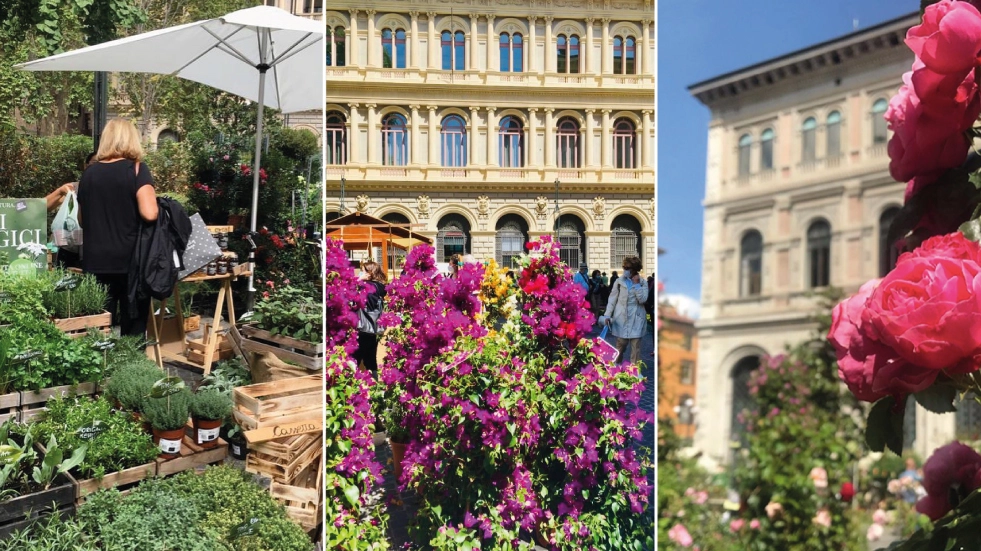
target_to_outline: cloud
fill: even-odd
[[[669,304],[675,307],[679,314],[694,319],[698,319],[700,314],[700,302],[699,300],[683,294],[671,293],[664,294],[659,297],[660,302]]]

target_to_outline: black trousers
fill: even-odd
[[[358,348],[353,357],[356,363],[362,363],[373,375],[377,375],[377,350],[378,346],[377,335],[372,333],[358,332]]]
[[[120,334],[124,336],[138,335],[145,338],[150,304],[149,298],[136,303],[137,317],[132,319],[129,315],[130,302],[127,296],[128,280],[128,274],[94,274],[97,280],[108,289],[106,308],[112,315],[112,324],[120,326]]]

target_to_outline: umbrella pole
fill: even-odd
[[[264,100],[266,72],[269,68],[267,60],[268,32],[260,31],[261,35],[260,56],[260,63],[256,67],[259,72],[259,83],[256,136],[255,141],[255,151],[253,167],[253,193],[251,214],[250,235],[255,235],[257,223],[257,213],[259,196],[260,176],[264,114]],[[254,286],[254,274],[256,269],[255,260],[255,248],[250,250],[249,259],[252,269],[249,276],[246,303],[246,311],[250,311],[254,308],[256,290]]]

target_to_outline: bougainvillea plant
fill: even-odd
[[[912,399],[934,413],[954,412],[956,400],[981,398],[981,305],[981,246],[981,192],[981,157],[969,152],[973,140],[980,135],[977,125],[981,107],[978,82],[981,59],[981,13],[977,2],[944,0],[925,3],[921,23],[908,30],[906,43],[916,56],[911,71],[904,75],[904,85],[892,99],[885,116],[894,134],[888,145],[891,176],[907,184],[905,204],[890,231],[890,242],[905,248],[894,269],[883,278],[866,283],[859,292],[836,307],[829,339],[836,348],[840,376],[856,397],[872,404],[866,434],[869,446],[878,452],[887,447],[899,455],[903,447],[903,417],[906,401]],[[910,551],[975,547],[981,527],[981,464],[973,450],[955,442],[937,450],[925,465],[923,484],[929,494],[916,507],[935,521],[932,530],[917,533],[909,541],[891,547]]]
[[[410,253],[404,274],[389,286],[390,347],[382,377],[388,385],[402,385],[400,398],[407,406],[410,439],[403,464],[402,489],[413,488],[423,496],[416,535],[420,542],[438,549],[482,548],[523,550],[534,538],[551,549],[653,549],[653,516],[645,517],[651,490],[638,448],[642,428],[653,416],[637,407],[644,383],[636,365],[607,365],[594,354],[595,341],[583,338],[594,323],[579,288],[571,282],[571,272],[558,259],[558,247],[546,238],[531,246],[536,257],[523,259],[516,307],[499,331],[491,333],[479,322],[482,267],[464,264],[457,279],[445,279],[435,273],[431,247],[419,246]]]
[[[342,346],[349,356],[357,349],[357,328],[359,320],[358,310],[364,308],[367,295],[366,289],[359,282],[341,241],[328,238],[326,242],[325,269],[325,330],[326,346],[328,350]]]

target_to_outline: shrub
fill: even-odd
[[[184,389],[179,392],[170,396],[162,398],[146,398],[143,403],[142,410],[145,419],[157,430],[176,430],[182,428],[187,422],[190,413],[191,393]]]
[[[229,396],[214,390],[201,390],[193,395],[191,403],[191,412],[193,416],[199,419],[212,420],[222,420],[231,415],[233,404]]]
[[[46,278],[27,278],[9,275],[0,270],[0,291],[4,296],[0,301],[0,325],[10,324],[26,319],[46,319],[49,314],[45,306],[43,298],[48,282]]]
[[[130,363],[119,365],[108,382],[105,389],[105,396],[109,399],[113,399],[119,401],[123,408],[129,411],[140,412],[143,404],[154,383],[164,375],[156,365],[148,362],[135,361]]]
[[[107,289],[98,282],[93,274],[73,274],[61,269],[46,273],[48,284],[43,295],[43,303],[49,315],[55,318],[65,318],[94,315],[104,312],[106,307]],[[55,291],[55,284],[66,276],[78,278],[78,286],[70,291]]]
[[[15,364],[11,372],[10,383],[15,390],[38,390],[49,387],[75,384],[100,380],[104,369],[104,355],[93,348],[94,339],[87,336],[82,338],[72,339],[44,318],[21,318],[8,329],[13,339],[15,354],[30,351],[41,352],[39,356],[29,360]]]

